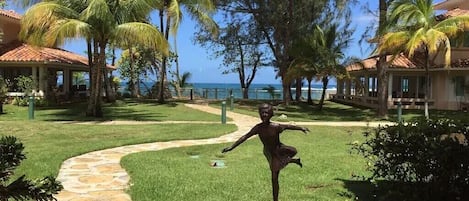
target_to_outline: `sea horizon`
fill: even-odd
[[[234,98],[243,98],[243,91],[239,83],[213,83],[207,82],[205,83],[199,82],[195,83],[189,83],[189,86],[183,90],[183,96],[190,96],[191,91],[196,96],[208,99],[225,99],[233,95]],[[283,95],[282,90],[282,86],[280,83],[276,84],[264,84],[254,83],[249,86],[248,93],[249,99],[282,99]],[[322,84],[312,84],[312,98],[315,100],[319,100],[322,93]],[[147,91],[146,87],[153,86],[154,82],[145,82],[141,86],[141,91],[144,95]],[[330,94],[334,94],[336,90],[336,85],[328,85],[326,93],[326,97]],[[307,84],[302,86],[302,96],[305,100],[308,95],[308,88]],[[127,82],[121,82],[121,88],[122,92],[127,91]],[[175,96],[176,94],[175,90],[171,86],[170,89]],[[293,90],[296,87],[292,87]]]

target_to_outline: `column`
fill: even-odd
[[[33,81],[33,82],[37,84],[37,87],[34,89],[33,89],[32,93],[35,94],[39,91],[38,73],[38,67],[31,67],[32,69],[32,76],[31,74]]]
[[[72,78],[71,73],[69,69],[63,69],[63,84],[62,89],[65,95],[66,94],[69,92],[71,81]]]
[[[351,81],[349,78],[346,82],[346,90],[345,94],[346,96],[350,96],[351,94]]]
[[[38,81],[39,79],[38,86],[39,89],[38,94],[40,96],[44,96],[46,92],[46,88],[47,80],[46,82],[47,76],[47,71],[46,67],[39,67],[39,76]]]
[[[388,99],[387,97],[388,108],[389,108],[393,107],[392,95],[393,85],[393,74],[391,73],[389,73],[388,78]]]
[[[370,77],[369,75],[365,75],[364,77],[365,81],[364,85],[365,83],[364,89],[365,87],[364,92],[364,97],[368,97],[369,95],[369,87]]]
[[[343,88],[343,84],[344,84],[342,79],[337,79],[337,90],[336,95],[339,96],[343,95],[344,93]]]

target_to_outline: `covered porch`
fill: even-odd
[[[392,64],[388,67],[387,100],[386,104],[389,109],[396,109],[400,103],[403,109],[423,109],[425,101],[425,87],[427,80],[425,74],[425,70],[421,68],[417,68],[417,64],[412,61],[403,55],[394,57],[390,56],[386,57],[388,61],[392,60]],[[334,101],[346,104],[356,105],[371,108],[378,108],[378,83],[376,65],[379,59],[376,55],[360,62],[350,65],[346,67],[350,78],[337,80],[337,93],[332,96]],[[435,100],[433,94],[431,89],[428,97],[429,108],[434,108],[435,104]],[[434,73],[430,73],[430,89],[433,88],[432,77]]]
[[[65,99],[76,97],[86,97],[88,93],[87,82],[89,70],[88,63],[88,59],[84,57],[62,49],[50,48],[34,47],[30,45],[19,42],[14,42],[2,47],[3,54],[0,55],[0,75],[5,79],[10,81],[9,91],[8,96],[24,96],[25,94],[21,92],[15,82],[15,78],[21,75],[26,76],[30,76],[36,84],[33,94],[37,96],[43,97]],[[108,66],[108,70],[114,70],[114,67]]]
[[[389,73],[388,78],[388,87],[387,107],[390,109],[396,109],[400,102],[403,109],[423,109],[425,101],[425,89],[426,77],[421,75],[401,74],[396,72],[394,73]],[[377,78],[376,74],[367,74],[361,75],[357,74],[351,79],[337,81],[337,93],[333,95],[333,100],[342,103],[362,106],[372,108],[378,108],[378,103],[377,90],[378,92]],[[429,107],[433,108],[435,101],[432,97],[431,90],[428,99]]]

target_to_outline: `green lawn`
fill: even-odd
[[[184,106],[184,103],[180,102],[171,102],[167,104],[159,104],[153,101],[147,101],[121,100],[111,104],[104,104],[103,106],[104,118],[99,118],[85,117],[85,113],[87,105],[86,103],[78,103],[49,107],[37,107],[34,112],[35,120],[44,121],[68,121],[72,120],[79,121],[96,120],[100,121],[109,120],[126,120],[149,121],[182,121],[220,121],[220,116],[210,114],[200,111],[191,109]],[[4,105],[4,111],[6,114],[0,115],[0,121],[5,121],[28,120],[28,107],[19,107],[11,105]]]
[[[17,175],[25,174],[32,179],[50,175],[56,175],[62,162],[67,158],[96,150],[132,144],[183,139],[199,139],[216,137],[236,130],[235,125],[219,125],[220,116],[186,108],[180,101],[162,105],[152,102],[141,102],[126,100],[111,104],[104,104],[105,117],[99,119],[84,117],[86,104],[76,104],[57,107],[40,107],[35,110],[35,120],[29,122],[27,107],[4,105],[5,114],[0,115],[1,135],[14,135],[24,143],[27,158],[16,171]],[[122,163],[131,176],[132,184],[129,192],[134,200],[271,200],[271,187],[268,166],[262,154],[262,146],[258,139],[252,139],[226,155],[220,154],[220,150],[229,144],[191,147],[133,154],[124,158]],[[317,126],[309,128],[312,132],[306,136],[299,132],[285,132],[282,136],[283,143],[297,147],[305,168],[290,165],[282,171],[280,181],[281,188],[280,200],[371,200],[371,186],[367,183],[353,180],[353,175],[365,175],[364,162],[361,156],[349,154],[351,141],[363,141],[363,129],[358,128],[328,127]],[[320,112],[313,106],[302,104],[287,106],[279,106],[274,120],[281,121],[375,121],[373,110],[354,108],[326,101],[325,109]],[[99,121],[112,120],[163,121],[211,121],[215,124],[95,125],[60,124],[52,121],[70,121],[73,120],[95,120]],[[235,108],[236,112],[257,116],[257,105],[261,102],[251,101],[237,101]],[[430,111],[431,118],[466,118],[467,113],[446,111]],[[405,120],[423,117],[423,110],[403,110]],[[216,159],[224,160],[227,168],[211,168],[210,163]],[[389,110],[390,117],[395,119],[395,111]],[[287,120],[277,118],[282,114],[288,115]],[[219,103],[213,103],[213,107],[219,107]],[[191,158],[196,153],[200,158]]]
[[[241,145],[233,151],[226,154],[220,154],[221,149],[230,144],[211,145],[164,150],[155,152],[145,152],[133,154],[124,157],[121,163],[131,176],[131,185],[129,193],[134,201],[169,200],[187,200],[204,201],[237,200],[241,201],[250,200],[254,201],[271,200],[270,170],[262,152],[262,143],[256,138]],[[304,166],[302,169],[292,163],[281,171],[280,184],[280,200],[308,201],[315,200],[321,201],[328,200],[355,200],[356,195],[361,200],[371,200],[369,192],[370,186],[354,180],[352,175],[366,175],[365,162],[360,156],[350,154],[350,143],[357,141],[363,142],[363,129],[328,127],[317,126],[308,128],[313,131],[307,135],[300,132],[286,131],[282,136],[282,140],[285,144],[295,146],[298,150]],[[216,159],[225,161],[226,168],[214,168],[210,166],[211,162]],[[199,158],[191,158],[195,154],[199,155]]]
[[[61,163],[67,158],[96,150],[132,144],[136,144],[160,141],[167,141],[183,139],[197,139],[217,137],[231,132],[237,129],[235,125],[229,124],[224,125],[217,123],[221,118],[217,115],[209,114],[188,108],[179,103],[160,105],[149,103],[139,104],[131,102],[121,102],[119,106],[111,105],[105,105],[106,118],[97,120],[142,120],[163,121],[167,120],[206,121],[213,121],[215,124],[176,124],[166,125],[162,124],[146,125],[87,125],[67,124],[50,122],[54,120],[86,120],[79,112],[80,105],[68,105],[74,109],[57,108],[41,108],[36,111],[36,119],[32,121],[23,119],[28,119],[27,108],[5,105],[5,114],[0,115],[0,126],[2,130],[1,135],[14,135],[25,145],[26,158],[16,172],[17,175],[25,174],[32,179],[49,175],[57,175]],[[75,109],[78,113],[72,113]]]
[[[275,115],[273,118],[274,121],[351,121],[379,121],[383,119],[376,118],[375,110],[364,108],[359,108],[327,101],[326,100],[322,111],[318,111],[317,105],[309,105],[305,103],[293,103],[288,106],[282,105],[278,105],[274,111]],[[258,105],[265,102],[269,103],[271,101],[241,100],[236,100],[234,106],[234,111],[240,113],[258,117]],[[429,110],[430,118],[435,119],[445,118],[454,119],[467,119],[468,112],[458,111]],[[403,120],[408,121],[414,120],[420,118],[424,118],[424,110],[402,110],[402,116]],[[388,110],[389,121],[397,121],[397,110],[393,109]],[[210,105],[216,107],[220,107],[220,103],[215,102]],[[283,119],[279,118],[282,114],[286,115],[288,119]]]

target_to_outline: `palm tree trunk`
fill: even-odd
[[[93,63],[94,65],[93,57],[93,53],[91,39],[87,39],[87,51],[88,59],[89,71],[90,83],[89,83],[91,88],[92,84],[92,78],[91,80],[92,75]]]
[[[312,104],[313,103],[312,100],[312,93],[311,95],[312,91],[312,79],[308,78],[308,95],[307,102],[308,104]]]
[[[425,58],[426,62],[425,66],[426,80],[425,90],[424,103],[425,117],[428,121],[429,117],[429,111],[428,100],[430,92],[430,80],[429,65],[430,67],[429,53],[427,48],[425,48]]]
[[[299,102],[301,101],[302,89],[302,80],[301,78],[297,78],[296,80],[296,84],[295,99],[298,103]]]
[[[182,97],[182,93],[181,89],[182,85],[179,70],[179,63],[178,56],[177,43],[177,39],[175,35],[174,40],[174,50],[176,55],[175,59],[176,69],[176,81],[175,88],[178,97]]]
[[[102,68],[105,67],[106,62],[105,61],[105,53],[106,43],[105,41],[103,42],[95,43],[95,50],[97,45],[99,48],[99,52],[97,55],[95,52],[95,56],[97,56],[97,59],[95,59],[97,65],[95,66],[92,78],[93,82],[92,92],[90,95],[90,102],[88,106],[87,115],[88,116],[98,117],[102,117],[103,116],[102,107],[102,102],[101,97],[102,89],[101,91],[102,85]]]
[[[134,57],[133,48],[131,47],[129,47],[129,53],[130,61],[129,65],[130,69],[130,81],[129,79],[130,85],[130,89],[131,97],[136,98],[140,97],[139,96],[139,89],[137,84],[138,80],[138,76],[135,75],[134,62]]]
[[[285,105],[289,105],[291,100],[291,94],[290,85],[291,83],[285,78],[283,78],[284,77],[286,77],[284,76],[286,75],[282,76],[282,83],[283,91],[283,100]]]
[[[112,103],[116,101],[116,97],[113,89],[112,88],[112,71],[107,69],[106,61],[105,63],[105,67],[103,70],[103,76],[105,88],[106,97],[107,101],[108,102]],[[115,55],[114,46],[112,49],[112,55],[114,61]],[[112,63],[114,63],[113,61]]]
[[[90,70],[90,94],[87,107],[86,116],[95,116],[95,110],[97,102],[95,97],[98,92],[96,90],[97,80],[97,69],[99,68],[98,59],[98,43],[95,41],[93,41],[92,48],[90,42],[90,48],[88,49],[93,49],[92,54],[93,55],[92,64],[93,67]]]
[[[323,86],[323,88],[321,98],[319,102],[318,109],[320,111],[322,110],[325,98],[325,96],[327,88],[328,82],[329,80],[327,76],[323,76],[322,80]]]
[[[165,103],[165,85],[166,83],[167,57],[163,56],[162,60],[160,84],[159,89],[159,98],[158,102],[163,103]],[[162,34],[163,32],[167,41],[169,39],[169,35],[170,25],[171,19],[169,15],[167,16],[166,17],[166,26],[165,30],[162,30]],[[163,22],[162,17],[163,17],[161,13],[164,13],[160,11],[160,17],[161,29],[163,29]]]

